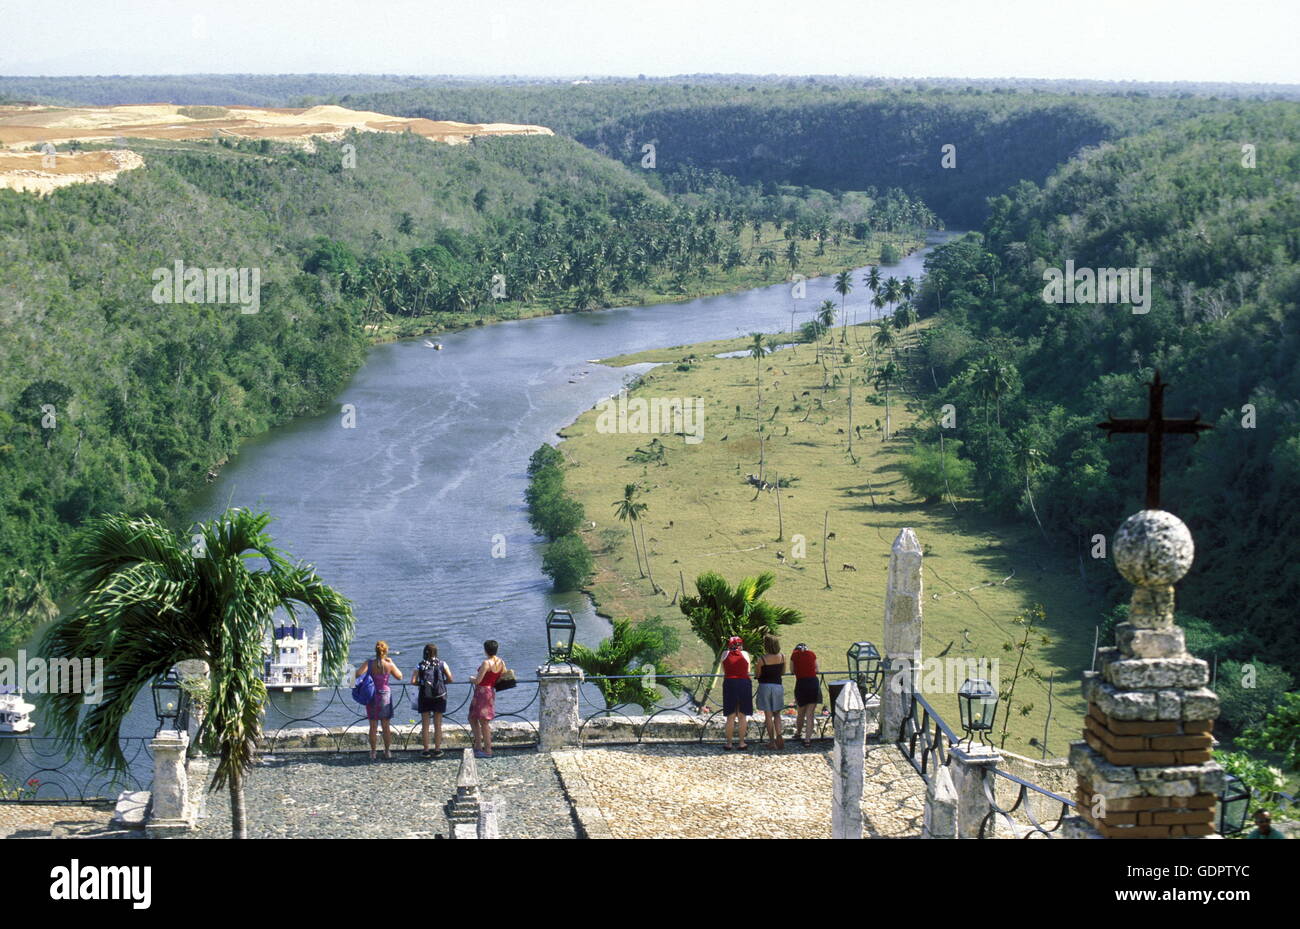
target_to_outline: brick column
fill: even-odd
[[[1207,837],[1215,834],[1217,797],[1223,786],[1223,771],[1211,758],[1211,729],[1220,709],[1217,696],[1207,686],[1208,664],[1186,653],[1184,633],[1174,622],[1174,584],[1189,570],[1195,550],[1188,528],[1171,513],[1146,509],[1125,520],[1112,545],[1118,571],[1135,586],[1128,621],[1116,627],[1117,646],[1098,651],[1100,670],[1084,672],[1082,690],[1089,707],[1082,740],[1071,745],[1070,762],[1078,774],[1078,817],[1066,823],[1063,833],[1068,837],[1144,838]]]

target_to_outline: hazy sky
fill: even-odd
[[[667,75],[699,72],[868,75],[895,77],[1007,77],[1234,81],[1300,83],[1300,0],[888,0],[391,0],[224,0],[202,3],[185,0],[0,0],[0,74],[261,73],[312,72],[494,75]]]

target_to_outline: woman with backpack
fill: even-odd
[[[476,758],[492,758],[491,729],[490,724],[495,715],[495,698],[497,681],[507,672],[504,661],[497,656],[498,644],[496,640],[487,640],[484,644],[485,659],[480,665],[472,681],[474,688],[469,714],[473,738],[474,754]]]
[[[377,745],[377,726],[383,722],[384,759],[392,759],[391,746],[392,741],[391,722],[393,710],[389,680],[393,677],[400,681],[403,676],[388,656],[389,647],[386,641],[380,640],[375,645],[375,657],[364,662],[355,674],[355,680],[369,674],[375,685],[374,697],[366,705],[369,728],[370,760],[375,761]]]
[[[423,757],[437,758],[442,756],[441,744],[442,738],[442,718],[446,710],[447,684],[454,681],[448,665],[438,657],[438,647],[431,643],[425,645],[422,660],[412,675],[412,681],[418,685],[418,709],[422,717]],[[430,718],[431,714],[433,718],[433,749],[430,748]]]

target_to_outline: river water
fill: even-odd
[[[248,442],[192,504],[191,518],[206,519],[233,505],[268,511],[276,518],[270,529],[277,547],[314,564],[325,581],[353,601],[357,624],[350,656],[354,665],[370,655],[376,638],[387,640],[405,674],[417,661],[424,642],[435,642],[459,681],[469,678],[481,659],[483,639],[499,639],[502,655],[522,678],[531,678],[546,654],[545,616],[552,607],[568,607],[578,620],[578,639],[593,644],[609,630],[581,594],[555,594],[541,570],[542,543],[530,530],[523,498],[528,457],[537,447],[647,366],[609,369],[588,360],[751,333],[787,331],[812,317],[823,299],[838,301],[830,276],[806,281],[806,295],[796,300],[789,283],[686,302],[545,317],[482,327],[442,336],[443,351],[432,350],[420,339],[376,346],[326,414],[296,420]],[[316,715],[324,722],[355,720],[352,706],[325,708],[329,693],[277,695],[267,726]],[[927,248],[883,269],[887,276],[921,278],[926,253],[958,233],[932,233]],[[123,734],[148,735],[157,726],[145,693]],[[859,323],[872,317],[860,270],[847,304]],[[344,405],[353,410],[353,427],[345,425]],[[613,510],[589,515],[607,521]]]

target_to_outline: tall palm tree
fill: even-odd
[[[229,788],[233,838],[246,838],[244,783],[254,758],[267,691],[261,677],[264,637],[271,629],[276,611],[283,608],[294,620],[301,608],[314,614],[322,627],[324,673],[331,678],[342,669],[355,623],[350,601],[323,583],[311,566],[289,561],[264,530],[272,517],[236,508],[196,527],[201,543],[191,546],[154,518],[109,514],[88,523],[67,562],[74,601],[69,613],[56,623],[42,644],[45,657],[58,660],[90,655],[105,656],[104,699],[83,715],[82,694],[58,692],[50,697],[50,724],[57,738],[82,745],[90,762],[121,771],[127,765],[119,744],[120,729],[141,691],[182,660],[202,660],[210,666],[208,696],[197,742],[218,759],[210,789]]]
[[[842,342],[847,342],[847,334],[848,316],[845,310],[845,303],[847,295],[851,292],[853,288],[852,279],[850,271],[846,270],[837,274],[834,283],[834,289],[841,297],[841,312],[844,322],[844,330],[842,334]]]
[[[750,332],[751,342],[748,353],[756,360],[756,410],[761,411],[761,377],[762,359],[768,351],[763,334],[758,332]]]
[[[901,299],[902,295],[901,285],[897,278],[890,277],[885,281],[882,291],[885,301],[892,307]]]
[[[986,425],[990,399],[995,402],[997,411],[997,422],[1000,426],[1000,399],[1012,385],[1013,370],[1011,366],[993,353],[989,353],[978,364],[974,373],[976,390],[985,403]]]
[[[1031,486],[1031,476],[1041,468],[1045,457],[1041,451],[1035,447],[1031,439],[1023,432],[1019,432],[1013,438],[1017,464],[1024,473],[1026,498],[1041,534],[1046,538],[1046,533],[1037,512]]]
[[[864,283],[873,294],[878,293],[882,283],[882,278],[879,267],[872,266],[864,278]]]
[[[899,377],[899,370],[894,362],[890,361],[880,368],[873,377],[873,381],[878,389],[883,389],[885,401],[885,421],[882,433],[882,442],[889,438],[891,421],[890,414],[890,400],[889,391],[891,384],[896,383]]]
[[[776,263],[777,259],[776,255],[771,248],[764,248],[759,254],[757,258],[758,263],[764,268],[765,274],[770,271],[771,267]]]
[[[786,259],[791,269],[794,270],[801,259],[801,250],[797,241],[791,240],[788,245],[786,251]]]
[[[683,597],[679,604],[680,610],[688,619],[693,632],[712,650],[714,657],[712,674],[716,676],[730,636],[741,636],[750,654],[761,654],[763,634],[776,634],[781,626],[799,623],[804,618],[798,609],[777,606],[761,598],[775,583],[776,577],[773,572],[764,572],[756,577],[745,577],[733,587],[718,573],[710,571],[700,575],[695,579],[696,595]]]
[[[611,504],[616,510],[617,518],[630,524],[639,573],[643,579],[646,575],[642,567],[637,540],[636,525],[638,521],[648,508],[648,505],[636,500],[639,489],[635,483],[625,484],[623,498]]]

